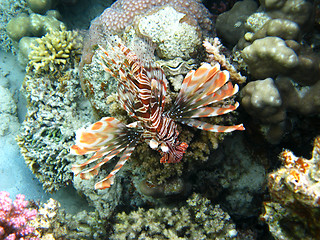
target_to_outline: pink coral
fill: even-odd
[[[108,8],[99,16],[92,21],[89,31],[89,35],[90,39],[86,43],[84,47],[83,58],[83,62],[87,64],[91,63],[91,59],[93,54],[92,51],[94,46],[103,42],[103,36],[106,35],[121,33],[128,26],[132,23],[135,17],[142,14],[146,14],[166,5],[170,5],[179,12],[186,14],[185,20],[192,22],[200,27],[204,31],[210,31],[212,28],[211,14],[203,5],[200,0],[118,0]]]
[[[13,203],[9,197],[9,193],[1,190],[0,195],[0,239],[8,240],[21,239],[39,239],[31,237],[31,236],[35,228],[28,226],[28,222],[36,217],[37,213],[36,209],[31,210],[27,209],[28,201],[25,201],[25,196],[21,194],[17,195]]]

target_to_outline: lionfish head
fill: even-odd
[[[163,142],[160,146],[160,151],[161,157],[160,162],[163,163],[176,163],[180,162],[188,146],[188,144],[184,142],[180,143],[176,138],[176,141],[174,142]]]

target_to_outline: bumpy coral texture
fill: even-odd
[[[37,73],[41,71],[51,71],[51,72],[63,69],[65,69],[69,66],[70,68],[70,62],[72,63],[78,58],[79,60],[82,46],[82,40],[75,31],[66,31],[66,28],[61,24],[61,31],[54,31],[47,33],[44,37],[36,39],[36,44],[32,44],[31,47],[33,50],[29,55],[29,63],[28,70],[33,70]]]
[[[10,20],[16,16],[21,13],[26,13],[31,10],[27,9],[26,2],[23,0],[1,0],[0,3],[0,14],[1,18],[0,25],[0,47],[2,50],[15,52],[15,48],[12,41],[8,35],[6,30],[6,26]]]
[[[317,239],[320,229],[320,225],[318,220],[320,216],[319,212],[320,202],[320,189],[319,185],[320,181],[320,135],[315,140],[311,159],[309,160],[302,157],[296,157],[291,151],[287,150],[283,151],[280,156],[284,166],[269,175],[268,184],[273,201],[280,203],[280,206],[286,208],[286,213],[278,217],[283,220],[276,222],[278,223],[285,238],[276,238],[279,239],[300,239],[299,234],[298,227],[294,227],[294,225],[299,226],[304,233],[305,239]],[[266,214],[261,217],[270,225],[271,230],[274,226],[275,222],[270,214],[269,203],[265,203]],[[290,222],[283,219],[287,219],[289,214],[289,219],[296,219],[289,224],[293,225],[288,229],[296,229],[294,231],[290,230],[290,232],[287,231],[288,227],[282,224],[284,222]],[[296,238],[292,238],[289,236],[296,236]]]
[[[51,192],[58,189],[71,181],[72,177],[67,166],[74,157],[70,156],[68,152],[65,148],[70,145],[73,135],[74,127],[77,129],[85,104],[80,109],[78,103],[81,99],[82,94],[78,78],[70,71],[63,73],[59,73],[63,76],[56,77],[51,75],[46,75],[38,77],[32,74],[27,74],[23,84],[24,92],[28,102],[28,110],[25,120],[22,125],[22,131],[17,138],[18,144],[28,166],[43,185],[44,189]],[[84,118],[83,121],[89,121]],[[84,124],[80,121],[80,125]]]
[[[29,221],[35,218],[37,214],[37,210],[34,209],[32,210],[27,209],[28,201],[25,201],[25,196],[21,194],[17,195],[13,203],[9,197],[9,193],[2,191],[0,194],[0,239],[8,240],[21,239],[32,239],[34,240],[39,238],[32,238],[34,228],[28,226]]]
[[[46,203],[42,204],[39,208],[37,217],[31,222],[31,226],[35,228],[34,234],[38,237],[43,240],[66,239],[95,239],[99,240],[105,239],[106,233],[107,223],[106,225],[107,220],[103,220],[99,218],[97,211],[93,212],[82,211],[74,215],[65,212],[65,210],[60,207],[60,203],[54,199],[50,198]]]
[[[91,63],[91,59],[93,54],[91,51],[94,46],[104,41],[103,36],[106,34],[111,34],[120,33],[128,26],[132,23],[135,17],[152,11],[163,6],[168,5],[172,6],[178,11],[187,15],[189,20],[195,24],[200,26],[203,31],[210,31],[212,28],[212,23],[210,19],[211,15],[207,9],[197,0],[165,0],[161,1],[157,0],[117,0],[111,7],[106,9],[103,13],[92,22],[90,28],[89,33],[90,39],[85,46],[83,59],[84,63]]]
[[[114,225],[114,233],[110,239],[179,239],[183,240],[202,239],[235,239],[237,232],[234,225],[230,220],[230,216],[221,209],[219,205],[213,206],[209,200],[200,196],[201,195],[194,194],[191,198],[187,200],[187,205],[180,208],[172,208],[174,209],[165,208],[151,209],[147,211],[141,208],[128,214],[124,213],[118,214],[117,219],[117,224]]]

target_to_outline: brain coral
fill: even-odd
[[[89,31],[90,38],[84,49],[83,58],[83,62],[86,64],[91,63],[92,53],[91,52],[93,47],[97,44],[103,41],[103,36],[107,33],[112,34],[121,33],[125,28],[133,23],[135,17],[143,14],[147,14],[163,6],[170,5],[179,12],[186,14],[185,20],[199,27],[204,31],[210,31],[212,27],[211,15],[207,9],[197,0],[165,0],[161,1],[157,0],[117,0],[111,7],[106,9],[103,13],[92,21]]]

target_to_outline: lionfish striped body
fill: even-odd
[[[178,140],[177,122],[208,131],[219,132],[227,132],[244,129],[243,124],[232,126],[218,126],[199,121],[193,118],[218,116],[235,110],[239,104],[231,105],[227,107],[210,107],[209,105],[234,95],[238,90],[238,86],[228,82],[230,74],[226,71],[221,71],[218,62],[214,67],[205,62],[199,69],[190,71],[185,78],[180,91],[170,110],[165,112],[164,109],[167,86],[167,81],[163,71],[160,67],[151,62],[143,62],[129,49],[119,42],[118,46],[120,50],[119,54],[111,47],[117,57],[112,58],[107,51],[100,47],[104,55],[101,55],[101,64],[105,70],[118,80],[118,95],[119,101],[130,116],[134,118],[136,122],[126,125],[111,117],[104,118],[85,129],[78,129],[76,136],[76,144],[71,147],[71,153],[81,155],[93,152],[95,153],[89,160],[82,164],[73,166],[72,170],[82,178],[87,179],[97,174],[99,167],[114,157],[121,154],[120,158],[113,171],[106,178],[95,184],[95,189],[102,189],[110,187],[113,183],[115,175],[129,158],[139,141],[146,141],[152,149],[158,150],[161,154],[160,162],[165,163],[179,162],[187,148],[187,144]],[[87,165],[97,161],[102,158],[93,168],[85,169]]]

